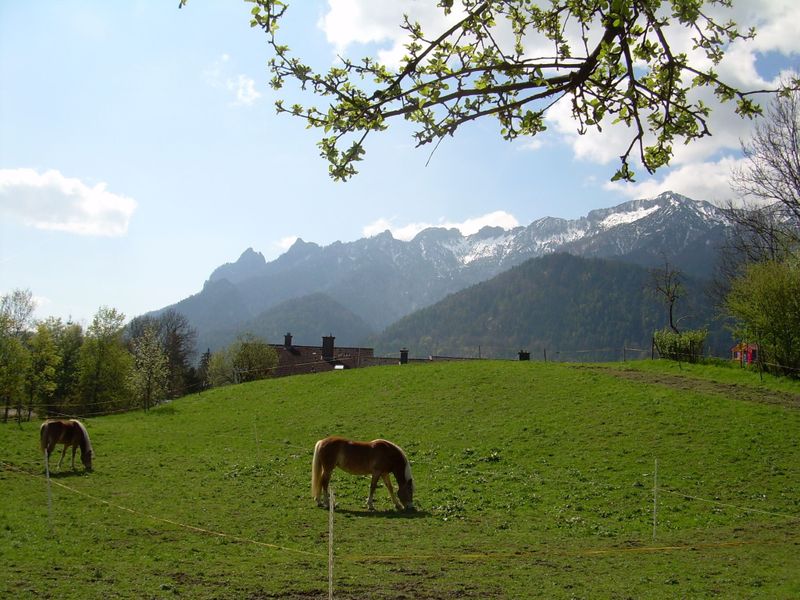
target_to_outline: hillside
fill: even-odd
[[[362,319],[325,294],[318,293],[284,302],[262,313],[245,325],[245,329],[265,339],[272,340],[282,340],[285,333],[291,332],[296,344],[319,345],[321,336],[332,332],[325,329],[332,323],[337,323],[336,344],[342,346],[356,346],[374,332]]]
[[[321,336],[334,332],[329,328],[332,323],[336,324],[335,335],[337,344],[341,346],[357,346],[375,332],[359,317],[325,294],[316,293],[284,301],[264,311],[252,319],[239,323],[234,327],[224,327],[214,330],[204,329],[202,334],[198,339],[198,347],[203,350],[208,348],[217,349],[227,346],[235,340],[239,332],[246,332],[255,335],[272,343],[277,343],[283,340],[286,333],[292,333],[296,344],[320,345]]]
[[[1,596],[11,598],[248,598],[317,599],[327,598],[329,514],[313,505],[309,490],[310,451],[317,439],[334,432],[362,439],[384,437],[398,442],[412,459],[418,513],[395,513],[384,488],[376,493],[376,513],[363,507],[370,479],[336,472],[331,481],[340,507],[334,516],[334,597],[340,599],[561,598],[793,598],[800,594],[800,555],[796,552],[800,461],[798,384],[777,388],[771,379],[736,369],[647,364],[641,369],[619,364],[606,367],[534,363],[477,361],[384,367],[279,379],[223,388],[180,399],[151,412],[116,415],[86,421],[95,451],[95,472],[55,472],[49,494],[37,445],[38,423],[0,425],[3,503],[0,515]],[[657,458],[657,518],[654,530],[654,463]]]
[[[370,340],[378,352],[395,352],[404,345],[416,356],[438,355],[477,356],[479,346],[482,356],[512,358],[520,349],[530,351],[536,358],[542,358],[545,350],[554,358],[562,360],[621,360],[623,346],[649,350],[653,331],[668,325],[665,307],[650,292],[648,269],[617,261],[581,258],[566,254],[557,254],[531,260],[491,279],[451,295],[438,303],[405,317]],[[702,285],[688,278],[686,285],[686,297],[676,305],[676,314],[683,328],[709,328],[710,346],[716,355],[725,355],[731,344],[730,335],[714,317],[713,311],[708,307]]]

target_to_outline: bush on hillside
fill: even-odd
[[[673,360],[684,361],[694,363],[698,362],[703,356],[705,342],[708,335],[708,331],[704,329],[700,330],[689,330],[679,333],[666,328],[654,333],[654,342],[658,352],[661,357]]]

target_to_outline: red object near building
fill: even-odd
[[[739,343],[731,349],[732,357],[733,360],[738,360],[743,365],[747,365],[752,364],[758,360],[758,346],[755,344],[751,344]]]

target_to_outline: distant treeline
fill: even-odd
[[[195,332],[181,314],[168,311],[157,317],[140,317],[125,326],[123,314],[112,308],[101,307],[85,330],[80,324],[51,317],[34,323],[31,318],[34,307],[31,291],[16,290],[3,297],[3,309],[0,313],[0,397],[2,401],[4,422],[12,416],[18,420],[29,420],[34,416],[85,416],[110,413],[142,406],[146,408],[153,402],[178,397],[202,386],[203,376],[193,364]]]

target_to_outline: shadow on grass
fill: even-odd
[[[415,519],[426,518],[432,515],[426,510],[403,511],[398,511],[393,509],[382,511],[377,510],[371,511],[365,509],[359,510],[336,508],[335,514],[358,517],[389,519]]]
[[[72,477],[80,477],[91,474],[91,471],[87,471],[81,468],[77,468],[74,470],[70,469],[66,469],[58,471],[50,471],[50,479],[58,479]],[[44,470],[42,474],[45,474]]]

